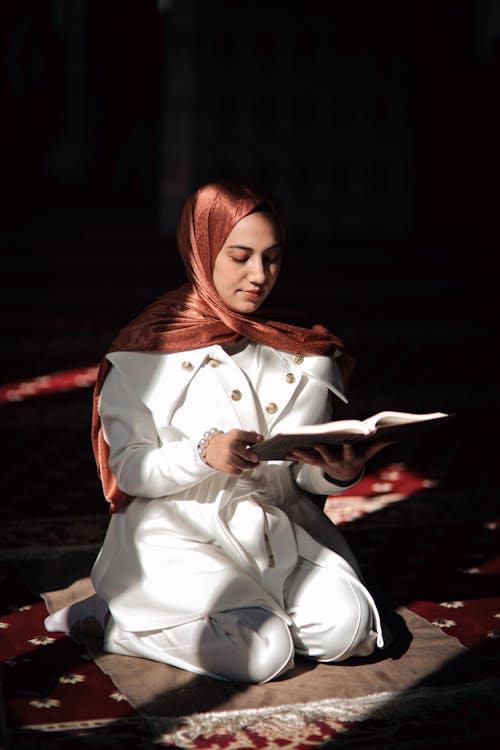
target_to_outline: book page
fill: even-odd
[[[348,433],[356,435],[359,434],[368,434],[373,428],[364,421],[353,419],[348,419],[344,420],[339,420],[328,422],[294,427],[292,430],[281,433],[278,435],[320,435],[334,433]]]
[[[378,413],[364,420],[364,423],[373,428],[378,428],[395,425],[438,419],[449,416],[446,413],[440,412],[422,413],[424,414],[394,411],[386,410]]]

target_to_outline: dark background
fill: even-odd
[[[175,248],[175,225],[184,198],[203,182],[227,176],[244,177],[276,193],[287,219],[287,256],[282,280],[270,301],[270,313],[292,312],[297,323],[322,321],[340,335],[357,357],[352,404],[361,416],[380,408],[469,413],[483,409],[498,412],[497,301],[495,261],[498,244],[500,5],[499,0],[354,0],[328,3],[238,2],[182,0],[26,0],[5,5],[0,26],[2,101],[2,298],[6,316],[2,346],[2,382],[98,362],[116,329],[159,293],[184,281]]]
[[[234,2],[81,0],[31,0],[7,4],[2,17],[3,151],[2,164],[4,228],[139,227],[171,233],[183,197],[200,183],[225,175],[245,176],[273,190],[283,203],[294,240],[334,248],[336,242],[420,242],[425,245],[490,246],[495,242],[499,148],[500,4],[495,0],[454,0],[309,3],[295,8],[285,2],[254,2],[250,8]]]

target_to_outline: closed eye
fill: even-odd
[[[281,261],[281,255],[279,256],[263,256],[263,262],[267,264],[279,264]],[[250,256],[242,258],[234,257],[236,256],[231,256],[231,258],[235,263],[239,264],[243,264],[247,262],[250,258]]]

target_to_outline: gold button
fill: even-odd
[[[214,359],[210,359],[209,362],[210,366],[214,368],[216,368],[220,366],[220,362],[218,360]]]
[[[296,353],[294,357],[294,362],[297,364],[302,364],[304,360],[304,356],[300,353]]]
[[[182,369],[186,370],[187,371],[192,371],[193,369],[193,365],[192,363],[188,361],[184,361],[182,364]]]
[[[238,401],[242,398],[242,394],[238,389],[234,389],[231,393],[231,397],[233,401]]]
[[[295,382],[295,376],[292,374],[294,373],[287,373],[285,377],[286,381],[286,382],[291,384]]]
[[[278,408],[276,404],[273,401],[266,406],[266,411],[271,414],[275,413],[276,412]]]

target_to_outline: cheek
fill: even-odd
[[[279,267],[272,269],[270,275],[272,283],[275,284],[279,276],[281,268]]]
[[[238,275],[237,269],[222,263],[220,263],[215,266],[213,276],[213,282],[216,289],[219,293],[223,290],[229,288]]]

